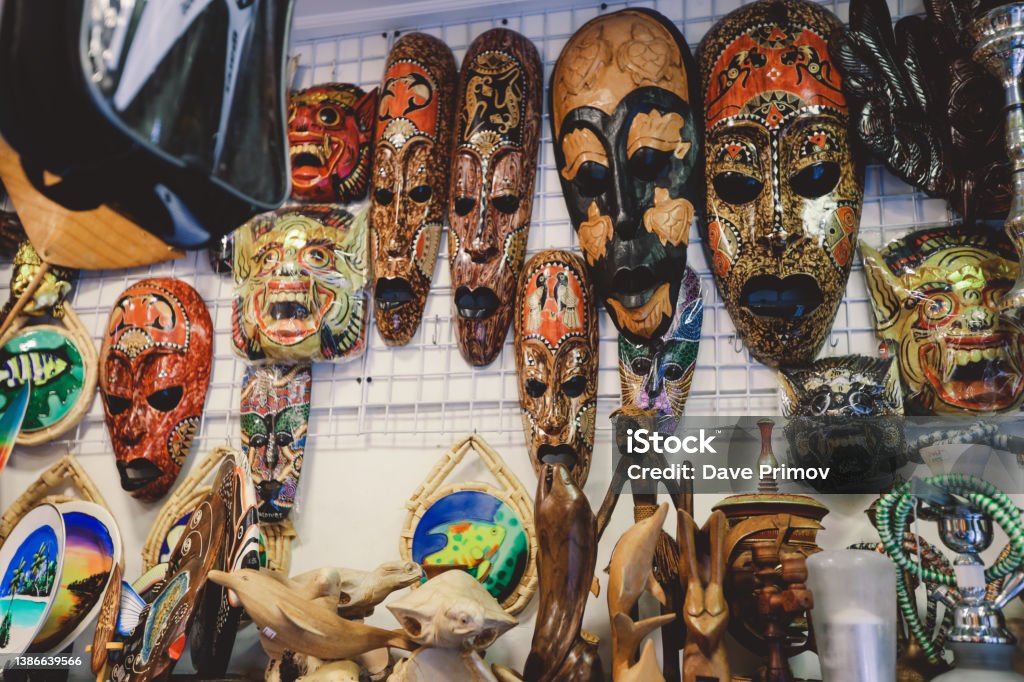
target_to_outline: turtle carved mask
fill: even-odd
[[[110,316],[101,351],[99,382],[104,404],[106,422],[116,459],[122,487],[137,498],[151,502],[161,498],[173,484],[190,449],[202,415],[211,372],[213,332],[211,317],[201,297],[191,286],[179,280],[159,278],[142,280],[126,289],[118,299]]]
[[[539,476],[545,464],[564,464],[577,485],[583,486],[588,476],[595,435],[598,356],[598,336],[594,296],[582,260],[576,255],[561,251],[544,251],[531,258],[520,275],[516,300],[515,331],[516,366],[525,437],[534,469]]]
[[[806,363],[813,359],[825,341],[841,301],[852,265],[862,203],[862,170],[852,155],[848,138],[849,115],[839,73],[828,57],[829,38],[840,23],[830,12],[805,0],[772,0],[753,3],[730,13],[710,30],[698,50],[705,106],[707,216],[702,225],[702,241],[718,290],[741,338],[755,360],[771,366]]]
[[[376,106],[376,90],[366,92],[351,84],[330,83],[314,86],[294,93],[290,98],[288,116],[288,136],[291,162],[292,194],[294,199],[303,201],[348,203],[360,200],[365,196],[369,180],[373,129],[373,117]]]
[[[696,69],[687,45],[675,27],[659,13],[630,9],[595,18],[572,36],[559,57],[551,77],[550,106],[555,157],[567,207],[594,285],[618,329],[636,343],[657,338],[667,330],[674,314],[687,261],[689,233],[695,213],[703,210],[700,122],[692,107],[697,98]]]
[[[253,481],[259,501],[259,517],[261,522],[275,523],[285,520],[293,507],[301,474],[308,427],[312,379],[311,366],[305,364],[293,366],[250,366],[246,369],[241,396],[241,414],[242,452],[248,457]]]
[[[292,363],[329,360],[346,361],[360,356],[365,348],[368,275],[366,219],[352,217],[348,212],[333,204],[310,204],[284,208],[258,216],[235,232],[233,261],[236,290],[232,318],[234,347],[237,353],[248,360]]]
[[[904,401],[908,414],[954,414],[1002,412],[1020,407],[1024,393],[1021,351],[1024,333],[1018,323],[999,312],[999,301],[1016,279],[1019,268],[1016,253],[1002,230],[951,226],[917,231],[896,240],[877,251],[861,242],[861,252],[878,333],[897,360],[904,391]]]
[[[460,74],[457,99],[457,120],[450,178],[449,207],[449,254],[456,334],[461,354],[474,367],[490,364],[501,350],[512,318],[516,283],[523,264],[532,208],[541,112],[542,66],[535,46],[520,34],[504,29],[493,29],[479,36],[468,49]]]
[[[407,344],[420,325],[437,259],[442,227],[447,209],[453,103],[456,69],[454,58],[449,48],[440,40],[421,33],[403,35],[396,43],[386,65],[378,106],[370,214],[375,283],[375,320],[378,331],[388,345]]]

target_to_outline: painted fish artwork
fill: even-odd
[[[26,414],[31,391],[31,385],[23,385],[15,395],[12,401],[5,406],[0,414],[0,473],[4,469],[13,449]]]
[[[60,580],[60,587],[46,621],[32,643],[30,652],[60,651],[90,625],[98,611],[114,565],[120,560],[121,549],[115,521],[104,508],[89,502],[74,501],[59,505],[64,521],[66,534],[63,569]]]
[[[14,529],[0,551],[0,654],[17,654],[25,652],[46,620],[51,609],[62,571],[65,538],[63,521],[59,512],[54,506],[44,504],[30,511]]]
[[[22,386],[31,383],[32,389],[28,407],[21,431],[31,432],[50,427],[66,417],[78,399],[83,389],[85,369],[81,352],[67,336],[50,329],[31,329],[17,335],[0,348],[0,413],[15,400]]]
[[[412,559],[424,567],[424,581],[447,570],[460,569],[472,575],[500,602],[504,602],[516,589],[526,570],[529,557],[529,538],[517,513],[501,499],[483,491],[468,490],[451,493],[440,498],[427,509],[415,530],[412,545]]]

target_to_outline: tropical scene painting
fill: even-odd
[[[38,524],[16,547],[10,560],[6,565],[0,585],[0,652],[17,653],[24,651],[46,617],[50,602],[50,598],[57,586],[59,568],[59,547],[57,533],[51,524]]]
[[[115,559],[114,540],[108,525],[92,514],[75,511],[63,513],[66,535],[63,567],[59,591],[45,623],[33,641],[30,651],[43,652],[51,651],[73,634],[99,603],[106,588]]]
[[[455,492],[441,497],[427,509],[415,529],[412,545],[412,559],[423,566],[425,580],[446,570],[461,569],[473,575],[501,603],[514,593],[526,569],[529,557],[529,538],[517,513],[502,500],[488,493],[470,490]]]

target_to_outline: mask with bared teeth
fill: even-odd
[[[376,90],[366,92],[351,84],[328,83],[311,87],[294,93],[289,100],[288,137],[291,161],[292,197],[303,201],[349,203],[360,200],[366,195],[370,171],[374,111],[376,106]]]
[[[236,289],[232,320],[232,340],[237,353],[248,360],[287,363],[330,360],[345,361],[359,357],[365,348],[366,334],[368,267],[366,212],[356,218],[335,204],[310,204],[284,208],[258,216],[235,232],[233,264]]]
[[[877,251],[862,242],[860,246],[878,333],[898,359],[908,414],[943,414],[1000,412],[1019,408],[1024,394],[1024,378],[1021,371],[1022,330],[1018,323],[999,313],[999,301],[1015,280],[1020,269],[1015,250],[1001,230],[957,225],[917,231],[894,241]]]

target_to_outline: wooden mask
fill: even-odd
[[[463,357],[475,367],[491,363],[501,350],[513,313],[513,296],[524,259],[532,208],[541,113],[542,67],[536,48],[523,35],[505,29],[492,29],[479,36],[470,46],[461,68],[457,100],[457,117],[449,188],[449,256],[457,341]]]
[[[360,357],[365,347],[368,270],[366,221],[361,216],[356,218],[335,204],[311,204],[284,208],[260,215],[236,231],[234,241],[234,273],[236,288],[233,311],[233,344],[237,353],[247,359],[280,362],[345,361]]]
[[[704,308],[699,276],[687,266],[683,278],[681,291],[671,325],[661,338],[647,343],[635,343],[622,333],[618,340],[619,370],[622,403],[644,410],[655,409],[659,418],[659,428],[674,432],[676,423],[682,415],[690,389],[699,349]]]
[[[539,474],[543,465],[549,463],[562,463],[579,486],[583,487],[589,471],[595,431],[598,367],[598,338],[595,302],[582,259],[571,253],[560,251],[544,251],[531,258],[521,273],[516,294],[515,339],[515,355],[524,432],[534,469]]]
[[[447,208],[454,86],[456,79],[456,65],[450,49],[438,39],[422,33],[409,33],[396,42],[387,61],[378,107],[370,215],[375,283],[374,310],[377,329],[387,345],[405,345],[420,325],[437,258],[442,226]]]
[[[366,194],[372,155],[372,146],[377,90],[368,93],[351,84],[329,83],[315,86],[293,93],[289,101],[288,120],[288,137],[291,161],[292,197],[301,201],[347,203],[361,200]]]
[[[262,522],[273,523],[285,520],[293,507],[302,468],[309,418],[312,377],[310,365],[283,366],[279,365],[247,366],[243,381],[240,416],[242,452],[248,458],[253,482],[259,499],[259,517]]]
[[[836,64],[842,71],[857,140],[901,179],[933,196],[945,197],[968,225],[980,219],[1006,216],[1012,195],[1010,168],[1005,145],[1004,95],[997,79],[971,58],[973,42],[968,30],[972,22],[983,14],[984,4],[971,0],[931,0],[924,3],[926,15],[901,18],[894,27],[886,0],[855,0],[850,3],[850,25],[834,37],[830,47]]]
[[[797,467],[831,467],[832,473],[827,480],[811,482],[820,492],[862,492],[875,485],[880,490],[892,482],[894,471],[907,463],[907,446],[903,425],[903,402],[896,362],[893,357],[875,358],[858,355],[821,358],[807,366],[780,369],[778,376],[781,388],[782,413],[787,418],[785,429],[791,459]]]
[[[855,161],[848,142],[849,117],[840,74],[828,57],[829,38],[840,23],[830,12],[807,0],[762,0],[732,12],[714,26],[701,43],[698,53],[705,102],[707,218],[702,225],[702,241],[720,294],[739,334],[755,359],[770,366],[811,362],[825,341],[842,298],[853,261],[862,200],[862,169]]]
[[[124,291],[114,305],[101,349],[99,382],[104,404],[106,423],[117,462],[122,488],[141,500],[152,501],[161,498],[175,482],[200,423],[211,372],[213,333],[211,317],[203,300],[191,286],[178,279],[156,278],[137,282]]]
[[[550,108],[555,157],[568,210],[596,289],[618,329],[636,342],[658,338],[671,325],[686,264],[689,233],[694,214],[703,210],[701,124],[692,104],[700,100],[692,56],[681,34],[664,16],[649,10],[629,9],[594,18],[570,38],[558,59],[551,77]]]
[[[1021,351],[1024,331],[1018,323],[999,313],[999,302],[1016,278],[1020,267],[1014,248],[1001,230],[950,226],[916,231],[892,242],[878,252],[861,242],[861,252],[878,333],[896,357],[904,390],[904,403],[908,414],[949,414],[1002,412],[1020,407],[1024,393]]]

